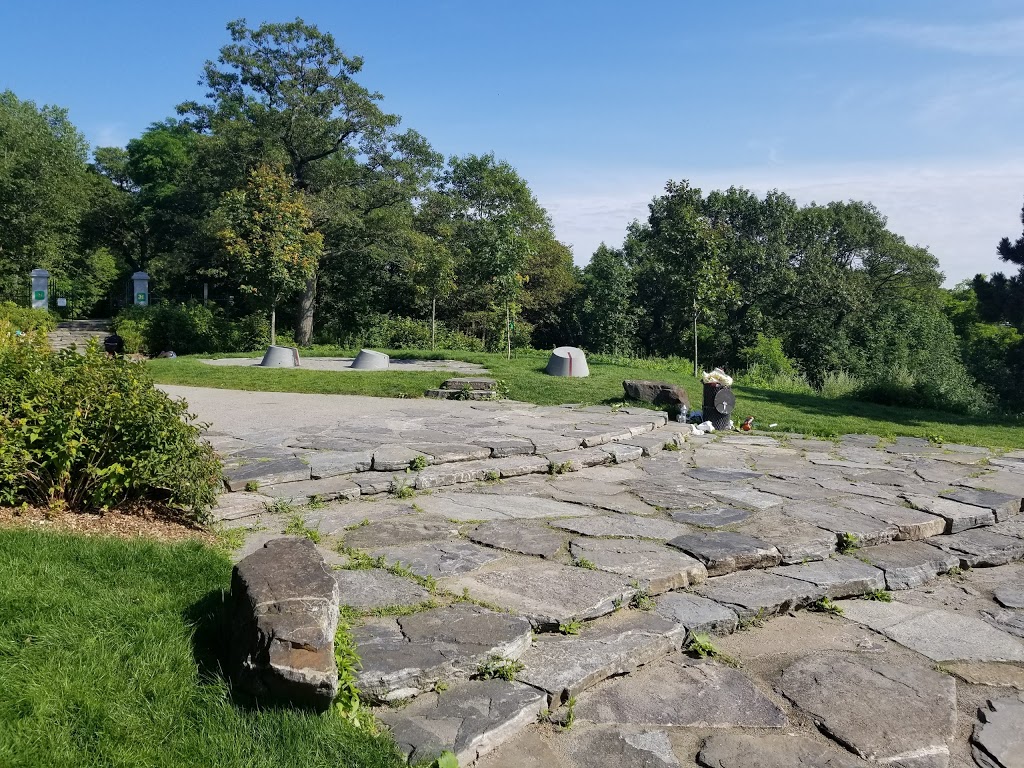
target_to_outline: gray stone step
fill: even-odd
[[[475,389],[467,390],[451,390],[438,388],[426,390],[425,397],[437,399],[470,400],[482,401],[495,399],[497,393],[493,390],[479,390]]]

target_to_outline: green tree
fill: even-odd
[[[269,309],[271,328],[271,345],[276,344],[276,308],[281,299],[303,287],[309,275],[315,270],[323,248],[323,236],[312,229],[311,218],[300,193],[295,191],[281,169],[262,165],[250,172],[245,190],[234,190],[225,194],[220,213],[225,224],[218,232],[227,258],[226,268],[236,271],[241,280],[241,289],[258,298]]]
[[[635,349],[637,321],[634,305],[635,297],[635,287],[630,269],[621,250],[609,248],[603,242],[595,252],[591,260],[583,270],[583,280],[581,318],[586,348],[595,352],[618,355],[630,354]]]
[[[191,115],[197,129],[232,139],[252,154],[250,161],[282,161],[286,166],[295,188],[315,196],[320,190],[316,170],[325,160],[340,155],[354,162],[358,155],[374,163],[386,144],[387,131],[399,123],[398,117],[384,113],[378,106],[381,96],[366,89],[354,80],[364,64],[362,58],[345,54],[337,45],[333,36],[298,18],[288,23],[266,23],[252,30],[242,18],[226,25],[232,42],[222,48],[217,62],[207,61],[202,80],[208,88],[209,104],[189,102],[179,106],[179,113]],[[300,344],[308,344],[312,338],[317,292],[317,269],[308,273],[299,308],[296,338]]]
[[[68,120],[66,110],[52,106],[37,107],[34,102],[20,100],[9,90],[0,93],[0,298],[23,303],[28,294],[28,273],[35,268],[46,268],[56,276],[67,275],[81,258],[80,225],[88,204],[89,181],[86,163],[88,147],[83,137]]]

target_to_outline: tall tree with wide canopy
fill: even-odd
[[[316,195],[318,190],[314,182],[317,165],[337,154],[349,158],[372,157],[385,141],[387,130],[397,125],[400,118],[384,113],[377,104],[383,97],[366,89],[354,79],[364,65],[361,57],[346,55],[337,45],[333,36],[298,18],[288,23],[266,23],[252,30],[242,18],[227,24],[232,42],[222,48],[217,62],[207,61],[201,82],[208,87],[208,104],[190,102],[179,105],[179,113],[190,115],[198,129],[215,133],[239,130],[252,138],[246,142],[253,152],[262,155],[254,160],[283,160],[296,188]],[[302,295],[295,340],[307,345],[312,337],[318,273],[309,274]]]

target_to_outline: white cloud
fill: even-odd
[[[825,39],[858,38],[868,38],[886,40],[922,48],[934,49],[973,55],[1024,55],[1024,18],[1011,18],[998,21],[964,24],[929,24],[911,23],[894,20],[867,20],[855,22],[846,28],[826,35]]]
[[[539,199],[551,213],[557,237],[573,246],[576,263],[585,265],[600,241],[619,246],[629,221],[646,218],[649,200],[662,192],[666,180],[687,178],[706,192],[735,185],[745,187],[759,194],[775,188],[794,197],[801,204],[839,200],[869,200],[888,218],[889,228],[911,243],[926,247],[938,258],[948,286],[981,272],[1006,271],[1007,265],[996,257],[995,246],[1002,236],[1020,236],[1020,209],[1024,199],[1024,160],[990,161],[983,163],[937,163],[892,167],[849,166],[691,171],[666,170],[658,172],[648,170],[581,180],[572,188],[534,184]]]

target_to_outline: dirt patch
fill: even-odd
[[[0,507],[0,529],[17,527],[60,532],[71,532],[87,535],[101,535],[122,538],[146,538],[167,542],[172,542],[193,539],[209,544],[215,544],[215,536],[209,531],[183,520],[168,519],[164,514],[157,515],[152,509],[142,508],[109,512],[102,514],[71,512],[57,512],[37,507]]]

